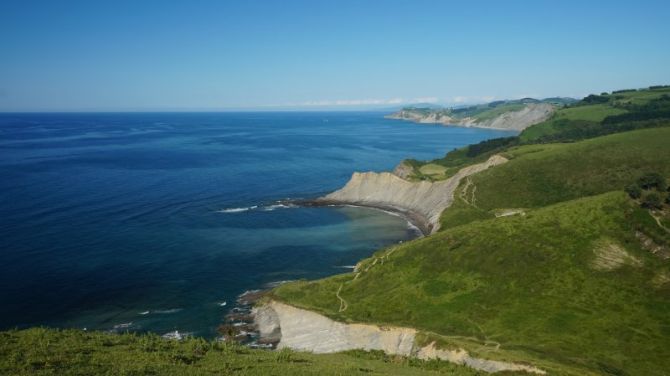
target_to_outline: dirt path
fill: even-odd
[[[466,177],[466,182],[462,189],[460,190],[459,195],[460,199],[465,203],[473,207],[478,209],[476,202],[475,193],[477,188],[472,181],[470,177]],[[472,190],[470,194],[470,198],[468,201],[468,192],[470,189],[472,186]]]
[[[348,308],[348,304],[347,303],[340,295],[341,289],[342,291],[343,284],[341,284],[337,292],[336,293],[337,298],[341,301],[340,302],[339,312],[343,312]]]
[[[658,226],[665,230],[666,232],[670,232],[670,229],[669,229],[662,224],[661,219],[652,212],[650,210],[649,214],[653,217],[656,222]]]

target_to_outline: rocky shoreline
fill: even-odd
[[[372,204],[353,202],[345,202],[326,199],[328,198],[316,198],[318,199],[296,201],[294,203],[301,206],[314,207],[342,207],[344,206],[369,208],[378,210],[397,215],[403,218],[418,230],[422,237],[430,234],[431,224],[419,213],[404,209],[400,207],[390,205]]]
[[[507,159],[498,155],[494,155],[484,162],[465,167],[460,170],[453,176],[445,180],[433,182],[425,181],[414,182],[389,172],[380,172],[354,173],[349,181],[344,187],[323,197],[302,203],[314,206],[348,205],[369,207],[401,214],[422,231],[423,235],[428,235],[437,231],[440,225],[439,221],[442,211],[451,205],[455,191],[463,178],[500,164],[506,163]]]

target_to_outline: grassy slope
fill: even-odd
[[[523,131],[515,141],[505,146],[497,145],[474,154],[469,153],[470,146],[450,151],[445,157],[430,161],[412,161],[415,168],[415,179],[420,180],[441,180],[451,175],[461,167],[483,161],[491,155],[501,152],[513,145],[518,145],[554,142],[576,141],[599,136],[638,129],[666,126],[670,125],[670,119],[667,114],[670,110],[670,101],[659,102],[663,96],[670,96],[670,86],[652,90],[648,89],[609,94],[605,97],[606,103],[587,104],[584,102],[572,103],[567,107],[559,108],[549,120],[530,127]],[[639,113],[647,112],[650,117],[641,121],[621,121],[615,124],[603,125],[603,121],[606,117],[632,113]],[[421,174],[419,170],[424,164],[436,164],[449,167],[445,174]],[[651,111],[657,111],[661,108],[665,108],[665,114],[657,112],[652,115]],[[648,108],[654,102],[661,107]],[[504,107],[504,105],[493,109]]]
[[[659,375],[670,367],[670,316],[670,287],[656,288],[651,281],[664,270],[668,272],[668,264],[640,248],[630,222],[647,215],[631,204],[622,192],[614,192],[529,211],[527,215],[492,219],[450,229],[427,238],[380,252],[363,263],[363,270],[377,257],[389,255],[355,279],[352,273],[314,282],[301,282],[284,285],[275,291],[276,297],[295,305],[318,311],[339,320],[372,322],[414,327],[443,336],[432,335],[446,345],[460,345],[485,357],[512,360],[527,360],[560,374],[613,373]],[[594,257],[594,248],[603,243],[615,242],[644,263],[641,267],[625,266],[618,270],[606,272],[594,270],[590,265]],[[334,293],[343,285],[340,295],[349,303],[346,312],[338,312],[339,303]],[[485,347],[485,341],[496,341],[502,345],[497,352],[491,342]]]
[[[644,105],[664,95],[670,94],[670,88],[664,88],[660,89],[652,90],[647,89],[636,91],[632,91],[621,93],[613,93],[608,95],[609,100],[607,103],[580,105],[571,106],[557,110],[555,114],[548,120],[530,127],[523,131],[520,136],[521,142],[526,143],[534,142],[548,136],[563,132],[572,126],[582,126],[592,123],[599,123],[608,116],[619,115],[628,112],[627,108],[631,105]]]
[[[581,120],[592,122],[601,122],[606,116],[617,115],[627,112],[625,110],[613,107],[606,104],[591,105],[567,108],[558,110],[549,120],[531,127],[524,131],[520,136],[523,142],[531,142],[541,136],[557,133],[561,131],[561,127],[564,121]]]
[[[670,139],[670,128],[656,128],[610,135],[582,141],[578,143],[529,145],[513,148],[506,152],[511,159],[507,164],[485,171],[471,178],[476,189],[474,194],[476,207],[469,206],[457,197],[454,207],[444,212],[441,219],[443,229],[467,223],[472,220],[491,217],[495,209],[512,208],[532,208],[580,197],[621,189],[645,172],[660,172],[670,177],[670,149],[667,144]],[[472,187],[467,195],[469,201],[472,194]]]
[[[417,375],[435,374],[476,375],[471,369],[442,362],[427,361],[387,356],[379,352],[353,351],[339,354],[317,355],[284,350],[276,352],[249,349],[244,347],[195,339],[180,341],[165,340],[155,335],[137,335],[127,334],[119,335],[71,330],[60,330],[35,328],[31,330],[0,332],[0,374],[5,375],[224,375],[232,373],[246,375],[353,375],[376,374]]]

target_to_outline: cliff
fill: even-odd
[[[404,109],[386,117],[391,119],[406,120],[421,123],[427,123],[473,127],[495,129],[520,131],[532,125],[537,124],[548,119],[554,111],[555,107],[548,103],[530,103],[518,110],[505,112],[490,118],[485,118],[478,116],[459,117],[443,110],[419,111],[415,109]]]
[[[374,350],[381,350],[389,354],[407,356],[415,356],[421,359],[440,359],[487,372],[516,371],[523,371],[540,374],[546,374],[543,370],[532,366],[514,363],[477,358],[472,356],[464,349],[449,350],[436,348],[434,342],[422,347],[416,344],[416,330],[411,328],[387,327],[365,324],[348,324],[335,321],[314,312],[297,308],[277,301],[270,301],[255,308],[254,315],[262,339],[275,341],[279,340],[277,348],[288,348],[316,353],[332,353],[355,349]]]
[[[454,192],[463,178],[497,165],[507,162],[505,158],[498,155],[494,155],[484,162],[463,168],[453,176],[443,181],[433,182],[424,181],[418,182],[411,182],[388,172],[377,173],[373,172],[354,173],[348,183],[341,189],[316,200],[319,204],[349,204],[381,208],[400,212],[410,217],[425,234],[434,233],[439,227],[439,219],[443,210],[453,203]]]

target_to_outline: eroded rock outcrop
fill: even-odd
[[[409,355],[412,350],[416,332],[414,329],[400,328],[381,328],[373,325],[357,324],[346,324],[334,321],[317,313],[297,308],[280,302],[273,301],[255,309],[256,320],[261,337],[276,336],[279,327],[280,341],[277,348],[287,347],[292,349],[320,353],[331,353],[354,349],[377,350],[382,350],[390,354],[396,354]]]
[[[433,233],[438,229],[440,213],[453,202],[454,192],[463,178],[484,170],[490,167],[506,163],[507,159],[498,155],[494,155],[484,162],[463,168],[453,176],[443,181],[431,182],[426,181],[412,182],[405,180],[394,174],[386,172],[378,173],[373,172],[355,173],[349,181],[343,188],[315,201],[327,204],[349,204],[375,207],[397,211],[404,213],[414,220],[425,234]]]
[[[472,357],[465,349],[448,350],[436,348],[434,342],[421,348],[415,344],[417,330],[411,328],[393,327],[383,327],[366,324],[347,324],[335,321],[314,312],[298,308],[276,301],[268,301],[254,309],[254,316],[262,339],[280,339],[277,347],[317,353],[330,353],[356,349],[373,350],[381,350],[389,354],[408,356],[415,356],[421,359],[440,359],[488,372],[513,371],[523,371],[540,374],[545,374],[543,370],[527,365]]]

